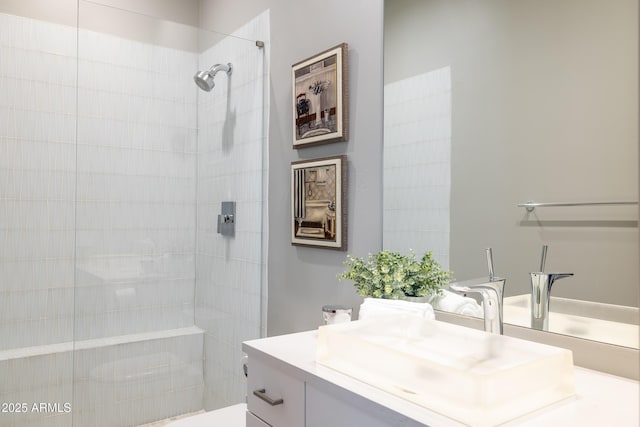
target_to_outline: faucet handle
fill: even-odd
[[[486,254],[488,266],[489,275],[489,279],[492,280],[494,279],[494,266],[492,252],[492,248],[490,247],[486,249]]]
[[[546,258],[548,247],[548,245],[543,245],[542,250],[541,260],[540,267],[540,272],[544,272],[546,262]]]
[[[535,280],[545,286],[550,290],[553,283],[557,280],[569,277],[573,277],[574,273],[551,273],[535,272],[531,272],[530,274],[532,281]]]
[[[548,275],[552,277],[551,283],[552,282],[556,280],[564,278],[571,277],[575,274],[573,273],[552,273]]]

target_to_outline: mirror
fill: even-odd
[[[492,246],[496,275],[505,277],[505,323],[530,325],[529,296],[531,292],[529,273],[540,271],[542,246],[548,245],[545,272],[574,273],[552,285],[549,331],[638,348],[639,253],[638,246],[638,1],[566,0],[547,2],[536,0],[389,0],[385,1],[384,44],[385,115],[384,124],[384,207],[383,246],[388,250],[424,252],[428,250],[460,280],[488,276],[485,248]],[[529,201],[571,206],[518,207]],[[620,326],[632,341],[616,337],[613,327]]]

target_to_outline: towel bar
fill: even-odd
[[[536,207],[560,207],[583,206],[591,206],[614,205],[638,205],[638,201],[618,201],[596,202],[554,202],[542,203],[530,201],[525,203],[521,203],[516,206],[521,207],[525,207],[528,212],[533,212]]]

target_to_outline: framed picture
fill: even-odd
[[[348,124],[347,53],[348,47],[345,42],[337,46],[298,63],[292,66],[293,122],[293,147],[298,148],[315,145],[348,140]]]
[[[341,250],[347,250],[347,215],[346,202],[347,162],[345,154],[340,156],[310,160],[298,161],[291,163],[291,244],[319,247]]]

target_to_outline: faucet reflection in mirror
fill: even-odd
[[[540,268],[540,272],[530,272],[531,292],[531,327],[540,330],[548,331],[548,324],[550,301],[551,288],[555,281],[564,278],[573,276],[573,273],[544,273],[548,245],[543,245]]]

